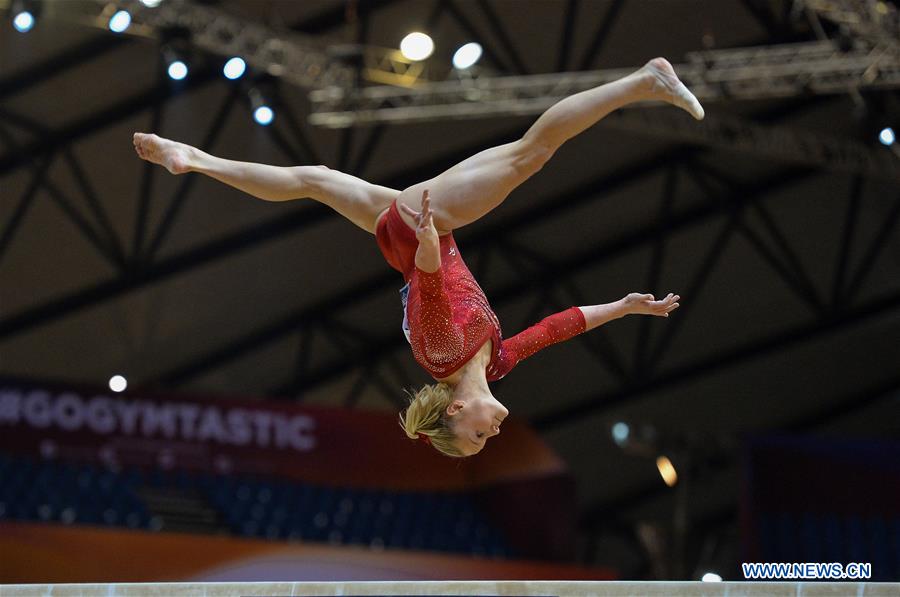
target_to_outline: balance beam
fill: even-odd
[[[216,597],[383,596],[445,596],[612,597],[823,597],[851,596],[860,597],[897,597],[900,593],[900,583],[808,582],[656,582],[624,581],[595,582],[579,581],[414,581],[392,582],[282,582],[163,583],[0,585],[0,597]]]

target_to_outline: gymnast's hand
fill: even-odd
[[[433,215],[430,208],[430,200],[426,189],[422,198],[422,211],[418,212],[401,203],[401,208],[416,221],[416,236],[419,243],[415,257],[415,263],[417,268],[425,272],[433,273],[439,270],[441,265],[441,250],[437,232],[433,220]]]
[[[433,221],[433,213],[430,208],[430,201],[428,189],[423,192],[422,203],[422,212],[415,211],[405,204],[400,205],[403,210],[414,219],[417,225],[416,230],[416,235],[420,244],[439,245],[439,241],[437,231]]]
[[[652,315],[664,317],[668,317],[669,313],[679,307],[678,301],[681,296],[670,293],[663,300],[655,300],[653,294],[630,293],[624,299],[624,303],[626,310],[629,314],[637,314]]]

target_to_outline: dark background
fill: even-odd
[[[614,301],[630,291],[682,294],[682,308],[667,320],[629,318],[537,355],[493,388],[514,416],[530,422],[567,463],[576,479],[581,563],[615,565],[626,579],[651,574],[640,528],[670,529],[676,494],[661,482],[652,458],[624,454],[610,439],[609,424],[621,419],[654,426],[664,445],[692,453],[688,541],[697,562],[705,544],[732,563],[738,556],[739,447],[744,435],[776,432],[847,438],[897,438],[900,408],[900,244],[896,238],[900,193],[897,181],[784,163],[765,156],[623,132],[600,124],[564,146],[547,166],[488,217],[455,235],[466,258],[496,309],[507,337],[561,307]],[[228,158],[282,165],[324,164],[397,189],[428,178],[484,148],[514,139],[535,119],[529,116],[329,130],[306,125],[307,91],[275,81],[268,86],[278,99],[273,127],[254,124],[244,92],[218,75],[216,60],[199,54],[187,83],[175,87],[160,73],[158,42],[47,19],[27,35],[0,28],[0,374],[103,385],[116,372],[126,375],[132,388],[248,396],[395,411],[403,404],[402,388],[426,383],[400,333],[399,278],[383,261],[371,236],[310,202],[264,203],[204,178],[177,178],[141,162],[132,151],[131,133],[151,130]],[[746,0],[696,1],[488,1],[376,0],[370,2],[225,0],[211,3],[225,11],[306,33],[326,44],[354,41],[394,48],[409,30],[426,29],[437,42],[435,60],[447,61],[456,47],[475,38],[486,47],[483,67],[502,75],[635,67],[658,55],[677,65],[688,51],[814,40],[807,18],[791,18],[789,2]],[[736,116],[757,124],[774,124],[875,144],[872,122],[896,123],[898,100],[891,90],[863,91],[867,112],[845,94],[706,103],[707,114]]]

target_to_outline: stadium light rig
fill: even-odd
[[[41,3],[36,0],[13,0],[10,6],[10,14],[12,18],[12,25],[19,33],[26,33],[32,30],[35,25],[42,8]]]

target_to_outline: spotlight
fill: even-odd
[[[264,126],[268,126],[274,119],[274,113],[270,107],[264,105],[259,107],[254,110],[254,118],[257,123]]]
[[[226,62],[223,69],[223,73],[225,77],[231,80],[235,80],[241,77],[246,72],[246,63],[241,57],[233,57]]]
[[[667,486],[672,487],[677,483],[677,473],[674,466],[669,458],[664,455],[657,456],[656,462],[659,472]]]
[[[141,4],[149,8],[154,8],[160,5],[162,1],[163,0],[140,0]]]
[[[714,572],[707,572],[702,576],[701,580],[704,582],[722,582],[722,577],[718,574]]]
[[[630,434],[630,428],[627,423],[619,421],[613,425],[611,431],[612,437],[616,444],[621,446],[627,442]]]
[[[431,38],[426,34],[419,32],[413,32],[404,37],[400,44],[400,49],[404,57],[412,61],[420,61],[429,57],[432,53],[434,49],[434,44]]]
[[[474,65],[480,58],[482,54],[482,49],[481,45],[475,42],[471,42],[462,46],[455,52],[452,60],[455,68],[461,70],[467,69]]]
[[[192,54],[191,41],[191,31],[183,27],[167,27],[159,29],[160,43],[160,49],[168,76],[174,81],[183,81],[189,74]]]
[[[168,75],[171,79],[180,81],[186,78],[189,70],[187,65],[182,60],[175,60],[169,63],[167,70]]]
[[[880,132],[878,136],[879,140],[883,145],[887,146],[891,146],[895,141],[895,133],[891,127],[884,127]]]
[[[646,423],[634,424],[623,421],[617,421],[611,425],[609,429],[613,442],[627,454],[649,458],[655,458],[661,450],[657,432],[654,426]]]
[[[128,29],[131,23],[131,16],[129,12],[125,10],[119,10],[109,19],[108,26],[111,31],[115,33],[121,33]]]
[[[12,18],[12,25],[19,33],[25,33],[31,30],[35,25],[42,12],[43,5],[40,0],[12,0],[12,2],[0,2],[0,5],[5,4],[10,8],[8,13]]]
[[[124,376],[118,375],[114,375],[109,381],[109,386],[112,391],[116,392],[120,392],[124,391],[127,387],[127,381]]]
[[[16,30],[21,33],[25,33],[31,30],[35,23],[34,15],[27,11],[23,11],[18,13],[17,13],[13,19],[13,25]]]
[[[177,81],[181,81],[187,77],[189,70],[187,63],[182,58],[183,52],[176,52],[171,45],[165,45],[162,49],[163,58],[167,66],[167,73],[170,78]]]
[[[254,119],[259,125],[268,126],[274,119],[274,111],[266,104],[262,94],[255,88],[249,91]]]

